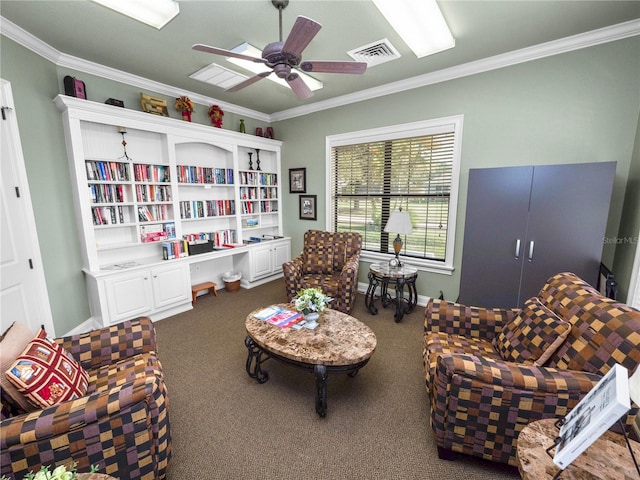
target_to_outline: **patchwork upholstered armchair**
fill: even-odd
[[[362,239],[360,234],[351,232],[329,232],[317,230],[308,230],[304,236],[304,249],[300,255],[282,266],[284,275],[287,296],[290,302],[302,288],[318,287],[326,294],[333,298],[330,308],[349,314],[353,309],[357,288],[359,261],[362,245]]]
[[[627,305],[605,297],[572,273],[560,273],[550,278],[536,297],[527,301],[521,310],[506,310],[473,307],[434,299],[428,302],[425,315],[424,338],[424,360],[427,390],[430,398],[430,420],[440,458],[450,458],[455,451],[494,461],[517,465],[516,448],[518,435],[527,424],[540,419],[564,417],[617,362],[632,374],[640,363],[640,312]],[[632,408],[624,419],[627,430],[631,429],[639,406],[632,404]]]
[[[84,334],[55,339],[55,343],[71,354],[88,375],[86,395],[43,408],[25,405],[19,397],[17,401],[2,387],[2,419],[0,423],[1,456],[0,460],[1,474],[11,479],[21,479],[30,471],[38,471],[42,465],[57,466],[77,462],[78,472],[88,472],[92,465],[97,465],[98,471],[122,479],[164,480],[170,462],[172,446],[168,413],[168,399],[161,365],[156,355],[157,347],[154,327],[149,318],[144,317]],[[9,349],[8,340],[13,346],[21,335],[29,345],[29,338],[14,332],[16,323],[4,335],[0,344],[3,356]]]

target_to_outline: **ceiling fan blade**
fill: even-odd
[[[270,75],[273,71],[268,71],[266,72],[262,72],[239,83],[229,88],[225,89],[225,92],[233,93],[253,84],[262,79]]]
[[[300,64],[300,69],[306,72],[327,73],[358,74],[363,74],[367,68],[367,64],[364,62],[340,61],[305,61]]]
[[[305,99],[309,98],[314,95],[311,90],[306,84],[302,78],[296,73],[291,73],[286,79],[287,83],[300,99]]]
[[[313,20],[303,16],[298,16],[292,29],[282,48],[282,52],[294,55],[295,57],[299,57],[303,51],[323,26]]]
[[[232,51],[206,45],[200,44],[194,44],[191,48],[195,50],[229,57],[233,57],[257,63],[261,63],[265,64],[267,63],[265,59],[255,57],[243,54],[237,53]]]

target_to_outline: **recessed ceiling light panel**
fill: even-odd
[[[93,1],[136,20],[159,29],[163,27],[179,13],[179,5],[177,0],[93,0]]]

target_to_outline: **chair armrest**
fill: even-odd
[[[72,354],[75,359],[79,361],[84,369],[88,370],[111,364],[123,358],[128,358],[141,353],[157,352],[156,335],[154,325],[148,317],[141,317],[136,319],[127,321],[108,327],[81,334],[56,339],[55,341]]]
[[[289,261],[282,264],[283,274],[288,300],[292,301],[293,299],[302,288],[303,255],[299,255],[299,256]]]
[[[156,402],[160,398],[165,401],[164,387],[162,379],[153,375],[149,375],[101,392],[97,392],[78,399],[68,401],[40,410],[24,414],[4,420],[0,423],[0,443],[2,452],[9,448],[34,442],[49,438],[66,435],[74,431],[80,430],[94,423],[107,422],[113,414],[144,401],[149,403]],[[159,388],[163,390],[163,395],[154,395],[154,391]],[[155,396],[156,400],[151,399]]]
[[[526,391],[543,393],[547,395],[557,396],[561,395],[582,396],[591,390],[596,383],[602,378],[600,375],[579,371],[533,366],[495,360],[477,356],[461,354],[443,354],[438,359],[436,370],[436,376],[446,380],[446,383],[451,383],[453,376],[460,376],[472,382],[477,382],[507,389],[516,389]]]
[[[521,309],[493,309],[469,306],[437,299],[429,299],[425,311],[424,332],[428,332],[454,334],[474,338],[479,338],[491,340],[500,332],[504,324],[514,319]]]
[[[342,284],[348,279],[357,278],[359,267],[359,259],[360,255],[356,254],[351,256],[346,262],[341,271],[339,277]]]

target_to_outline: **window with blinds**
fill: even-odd
[[[357,135],[352,144],[346,137],[330,143],[331,183],[331,223],[334,231],[354,231],[362,234],[364,251],[387,254],[393,252],[392,243],[397,233],[383,231],[391,212],[398,210],[408,211],[412,222],[413,232],[405,236],[401,255],[436,262],[447,262],[453,233],[450,228],[452,205],[452,191],[457,192],[458,152],[458,134],[457,123],[435,125],[430,121],[426,128],[416,130],[414,123],[405,131],[411,136],[404,136],[401,128],[389,132],[388,138],[383,135]]]

